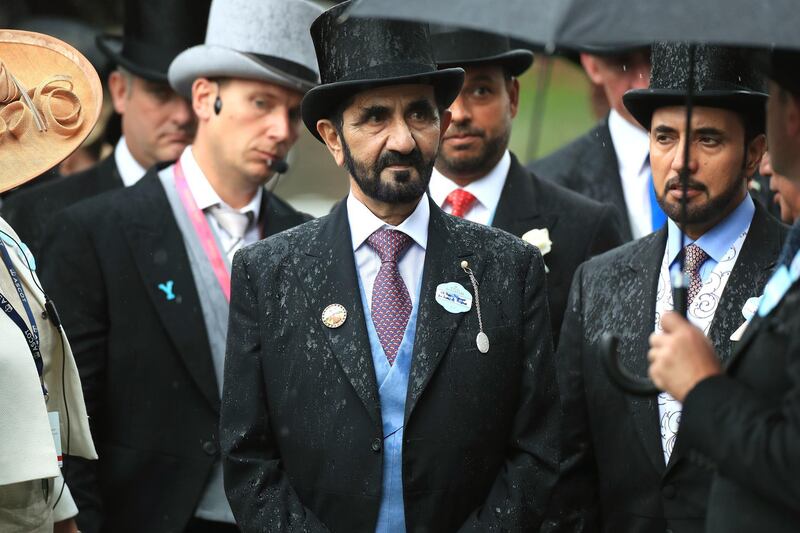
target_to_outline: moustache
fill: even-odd
[[[664,188],[664,195],[666,195],[668,191],[673,190],[681,190],[682,186],[681,184],[681,180],[679,176],[673,176],[666,181]],[[688,189],[706,192],[708,188],[703,184],[695,180],[690,177],[688,181]]]
[[[470,136],[485,137],[485,131],[481,129],[466,126],[462,126],[451,124],[446,133],[445,139],[462,136]]]
[[[414,150],[406,154],[393,151],[389,151],[382,154],[378,160],[376,167],[376,172],[379,173],[389,166],[398,165],[410,166],[420,171],[424,165],[424,161],[421,153],[418,147],[415,147]]]

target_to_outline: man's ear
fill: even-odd
[[[113,106],[116,113],[121,115],[125,113],[126,107],[126,101],[129,96],[130,89],[128,80],[124,74],[117,70],[113,70],[109,75],[108,80],[109,93],[111,97]]]
[[[509,95],[510,103],[510,107],[511,117],[515,118],[518,112],[519,106],[519,102],[520,86],[519,81],[517,77],[513,77],[507,81],[507,90]]]
[[[593,84],[599,85],[603,83],[603,78],[598,59],[590,54],[580,53],[580,60],[585,71]]]
[[[318,133],[325,143],[329,151],[333,157],[337,165],[340,167],[344,167],[344,158],[343,141],[341,138],[337,129],[331,120],[327,119],[319,119],[316,125]]]
[[[209,120],[213,114],[213,105],[214,101],[219,94],[219,84],[206,78],[196,78],[192,85],[192,95],[191,102],[192,108],[199,120]]]
[[[766,135],[760,134],[753,139],[747,147],[746,158],[747,158],[745,170],[748,177],[752,177],[758,169],[762,158],[766,150],[767,144]]]
[[[448,129],[452,119],[452,112],[448,109],[446,109],[441,112],[440,119],[440,143],[441,143],[447,130]]]

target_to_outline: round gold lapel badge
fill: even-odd
[[[338,328],[343,325],[347,317],[347,311],[341,304],[330,304],[322,311],[322,321],[325,326],[333,329]]]

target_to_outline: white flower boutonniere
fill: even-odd
[[[542,255],[543,257],[550,252],[553,244],[549,237],[549,232],[547,228],[538,229],[533,229],[525,233],[522,237],[523,240],[537,247]],[[545,269],[546,273],[549,273],[549,268],[545,264]]]

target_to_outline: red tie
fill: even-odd
[[[451,213],[453,216],[462,217],[470,210],[477,198],[469,192],[463,189],[455,189],[446,198],[445,203],[449,203],[452,207]]]

